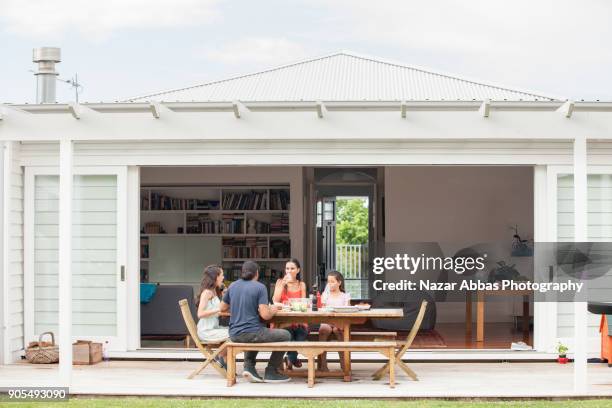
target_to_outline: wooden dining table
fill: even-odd
[[[397,309],[379,308],[370,308],[372,309],[352,312],[334,312],[325,310],[300,312],[280,310],[276,314],[270,321],[274,326],[279,328],[286,327],[291,324],[299,323],[316,324],[325,323],[332,324],[343,330],[343,338],[338,340],[348,342],[351,340],[351,326],[365,323],[369,319],[398,319],[403,317],[403,310],[398,308]],[[317,376],[342,376],[345,381],[351,381],[351,359],[350,352],[344,352],[344,370],[337,372],[332,371],[328,372],[317,372]]]
[[[282,328],[294,324],[304,323],[309,324],[316,324],[325,323],[332,324],[343,330],[343,338],[338,341],[350,342],[351,326],[365,323],[369,319],[398,319],[403,317],[403,309],[399,308],[370,308],[372,309],[352,312],[336,312],[324,310],[299,312],[294,311],[280,310],[267,322],[272,324],[275,327]],[[317,371],[316,375],[320,377],[343,377],[345,381],[351,381],[351,365],[350,352],[344,352],[344,369],[340,371],[327,371],[325,372]],[[226,317],[230,317],[230,312],[221,312],[219,316]],[[293,375],[301,375],[302,373],[299,371],[287,374]]]
[[[478,345],[482,346],[484,341],[484,327],[486,296],[517,296],[522,297],[522,320],[523,342],[529,342],[530,330],[530,296],[534,292],[527,290],[475,290],[476,298],[476,341]],[[473,292],[469,291],[466,294],[465,316],[466,328],[466,338],[471,339],[472,333],[472,314]]]

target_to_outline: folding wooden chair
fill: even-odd
[[[227,375],[227,372],[214,358],[218,356],[226,347],[225,341],[207,342],[202,342],[197,335],[197,327],[192,316],[188,302],[185,298],[178,302],[187,328],[192,339],[196,346],[204,356],[206,358],[202,365],[192,372],[188,377],[188,379],[192,379],[210,364],[214,368],[215,368],[224,379]],[[213,346],[217,346],[217,351],[213,350]]]
[[[418,381],[416,373],[407,366],[401,359],[402,357],[410,347],[419,330],[426,311],[427,301],[423,299],[417,317],[405,342],[398,342],[397,344],[402,346],[395,356],[395,362],[413,381]],[[373,374],[373,380],[380,380],[385,374],[389,372],[389,362],[388,362]]]

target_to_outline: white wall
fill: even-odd
[[[510,249],[513,232],[509,227],[518,224],[520,235],[533,238],[533,167],[455,166],[415,166],[410,167],[386,167],[385,180],[385,213],[386,241],[399,243],[418,242],[462,243],[473,242],[507,242]],[[491,302],[487,304],[485,320],[489,322],[511,321],[512,312],[517,313],[519,300],[509,298],[507,302]],[[465,304],[437,302],[438,322],[465,322]],[[452,256],[454,251],[443,255]]]
[[[8,307],[6,287],[8,281],[4,264],[5,254],[4,244],[5,240],[4,237],[5,233],[4,228],[4,207],[5,209],[4,200],[5,195],[4,188],[5,183],[4,176],[5,173],[4,168],[5,144],[3,141],[0,145],[0,225],[3,225],[2,233],[0,233],[0,263],[1,267],[0,271],[0,364],[5,364],[5,358],[8,354],[8,350],[5,350],[6,342],[6,334],[7,322],[5,313],[7,312]]]

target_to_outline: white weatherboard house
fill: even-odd
[[[312,283],[322,259],[319,233],[328,207],[336,197],[356,195],[369,197],[370,241],[419,242],[508,239],[513,224],[536,241],[610,241],[612,235],[612,102],[568,101],[546,95],[487,84],[344,52],[233,78],[109,103],[1,104],[0,139],[3,143],[2,253],[0,362],[7,364],[19,360],[27,344],[49,329],[58,335],[63,354],[62,374],[70,374],[70,338],[107,341],[112,357],[177,357],[181,350],[163,352],[143,346],[139,287],[141,281],[198,286],[202,262],[222,262],[228,272],[248,256],[257,258],[269,271],[278,271],[290,255],[303,261],[306,281]],[[588,315],[585,304],[532,303],[533,328],[529,340],[535,350],[519,353],[508,350],[511,340],[502,329],[500,344],[487,343],[487,335],[511,323],[515,315],[512,302],[487,309],[485,332],[479,347],[457,345],[452,340],[464,323],[463,306],[437,304],[437,329],[448,347],[411,354],[423,359],[550,359],[558,339],[569,344],[580,362],[598,351],[598,316]],[[238,208],[228,198],[254,192],[269,200],[256,209]],[[205,201],[202,208],[164,207],[165,199]],[[200,225],[230,220],[236,230],[207,233]],[[584,378],[586,362],[575,366],[578,383]],[[367,291],[358,281],[368,273],[361,271],[354,283],[363,296]],[[240,253],[246,239],[256,252]],[[250,218],[264,230],[248,230]],[[290,206],[280,202],[283,194],[290,199]]]

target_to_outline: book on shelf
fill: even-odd
[[[256,220],[252,218],[250,218],[247,223],[248,226],[247,231],[248,234],[267,234],[271,232],[271,224],[263,221]]]
[[[244,226],[245,218],[244,214],[223,214],[222,219],[223,217],[223,233],[240,234],[244,233]]]
[[[267,202],[267,192],[263,191],[251,191],[242,193],[232,192],[225,192],[223,195],[223,210],[264,210],[268,209]]]
[[[280,271],[271,267],[263,261],[258,263],[260,269],[259,274],[259,281],[267,287],[270,300],[273,296],[276,282],[282,275]],[[223,264],[224,273],[227,281],[232,282],[240,279],[243,262],[225,261]]]
[[[249,237],[245,238],[224,238],[222,242],[223,250],[223,258],[239,258],[243,259],[250,258],[268,258],[268,247],[267,238],[263,237]]]
[[[286,258],[290,257],[290,243],[289,239],[274,239],[270,241],[270,258]]]
[[[156,192],[151,192],[150,210],[156,211],[163,210],[219,210],[219,200],[179,198],[175,198]],[[141,207],[141,209],[149,209],[145,207]]]
[[[290,206],[290,196],[288,190],[277,189],[279,190],[270,190],[270,210],[289,210]]]
[[[219,220],[214,220],[207,214],[189,214],[189,212],[186,216],[186,234],[211,234],[220,233],[221,229],[221,224]]]
[[[141,237],[140,242],[140,258],[143,259],[148,259],[149,257],[149,239],[146,237]]]
[[[232,281],[238,280],[241,277],[242,263],[226,263],[223,265],[224,275],[225,275],[227,280]]]
[[[271,215],[270,233],[289,233],[289,213],[275,213]]]
[[[141,194],[141,207],[140,205],[141,210],[149,210],[150,207],[149,202],[148,194],[145,195]]]

